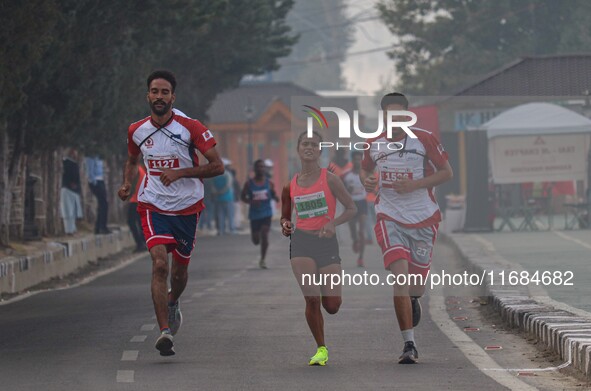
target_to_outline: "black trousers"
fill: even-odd
[[[95,233],[104,233],[108,232],[107,224],[108,208],[108,204],[105,184],[103,180],[98,180],[94,185],[89,183],[90,188],[93,194],[97,199],[98,204],[96,213],[97,217],[95,225]]]
[[[137,206],[138,204],[134,202],[130,202],[128,206],[127,221],[129,227],[133,237],[136,244],[136,249],[142,249],[146,247],[145,240],[142,228],[141,217],[137,211]]]

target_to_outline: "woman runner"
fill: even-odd
[[[316,131],[311,138],[306,137],[308,133],[304,132],[298,137],[297,150],[301,163],[301,172],[295,175],[289,184],[284,187],[282,193],[282,215],[281,222],[283,236],[291,236],[290,254],[292,269],[304,296],[306,304],[306,319],[317,345],[317,353],[309,360],[309,365],[325,365],[328,359],[328,351],[325,344],[323,321],[321,306],[330,314],[338,312],[341,302],[341,285],[332,286],[330,275],[335,274],[341,275],[341,269],[338,243],[335,234],[335,227],[348,221],[356,215],[356,207],[340,178],[320,167],[318,162],[320,155],[319,144],[323,139]],[[337,199],[346,207],[341,215],[335,218],[336,204]],[[297,218],[297,225],[292,224],[291,217],[294,207]]]

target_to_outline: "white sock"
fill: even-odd
[[[403,339],[405,343],[410,341],[416,344],[414,338],[414,329],[410,328],[412,329],[403,330],[401,331]]]

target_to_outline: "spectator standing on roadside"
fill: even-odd
[[[83,212],[80,195],[81,185],[77,151],[71,148],[67,150],[66,155],[63,159],[63,170],[60,203],[61,215],[64,225],[64,230],[67,235],[72,235],[77,232],[76,219],[83,218]]]
[[[98,155],[93,157],[86,157],[86,167],[89,186],[98,203],[96,213],[95,234],[109,234],[111,231],[107,228],[108,208],[108,204],[106,188],[104,178],[104,162]]]

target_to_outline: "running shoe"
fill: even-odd
[[[267,268],[266,264],[265,259],[261,258],[260,260],[259,258],[259,267],[262,269],[267,269]]]
[[[176,354],[173,347],[173,336],[167,332],[163,332],[157,340],[155,345],[156,349],[160,351],[160,356],[171,356]]]
[[[326,347],[324,346],[319,346],[317,350],[316,355],[312,356],[309,362],[309,365],[312,366],[316,365],[325,366],[327,361],[328,361],[328,351]]]
[[[413,364],[417,362],[418,360],[418,353],[414,343],[415,342],[409,341],[405,343],[402,355],[399,358],[399,364]]]
[[[422,309],[419,299],[419,297],[411,297],[412,313],[413,327],[416,327],[419,323],[421,319]]]
[[[180,303],[178,299],[174,305],[168,304],[168,324],[172,335],[176,335],[180,328],[182,324],[182,314],[180,308]]]
[[[357,266],[360,267],[365,267],[363,258],[359,257],[357,260]]]

